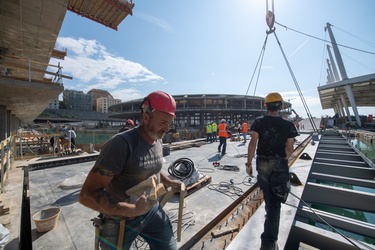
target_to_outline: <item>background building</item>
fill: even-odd
[[[86,94],[82,91],[70,90],[64,90],[63,95],[63,101],[66,105],[66,109],[71,110],[87,111],[91,111],[93,110],[92,105],[92,95],[90,94]]]
[[[104,113],[108,113],[108,110],[109,106],[110,106],[121,103],[122,100],[120,99],[115,99],[107,97],[101,97],[96,99],[96,111],[99,112]]]
[[[197,95],[174,95],[177,107],[175,122],[179,128],[194,127],[199,128],[204,126],[208,121],[214,121],[219,123],[221,119],[226,119],[228,124],[233,125],[239,121],[246,121],[250,123],[257,117],[265,114],[266,110],[263,97],[238,95],[217,95],[211,94],[207,95],[203,94]],[[113,113],[108,117],[126,119],[132,119],[139,124],[141,116],[140,111],[140,106],[143,100],[142,98],[130,101],[124,102],[109,107],[109,111]],[[291,113],[291,104],[288,102],[284,102],[284,108],[281,113],[283,116],[288,117]]]
[[[103,97],[111,99],[115,99],[113,97],[108,91],[99,89],[90,89],[92,90],[88,91],[89,92],[87,93],[92,95],[92,102],[93,110],[96,111],[97,109],[97,99]],[[99,111],[97,112],[102,112],[100,111]]]
[[[57,98],[46,107],[49,109],[59,109],[59,99]]]

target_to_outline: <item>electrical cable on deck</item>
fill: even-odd
[[[188,158],[179,158],[170,165],[168,169],[168,173],[173,176],[179,179],[186,179],[192,176],[196,171],[194,164],[192,160]]]
[[[236,171],[236,172],[240,170],[238,166],[234,165],[219,165],[221,166],[217,167],[217,169],[229,171]]]
[[[230,183],[228,182],[223,181],[218,184],[211,184],[207,187],[210,188],[208,189],[215,190],[228,196],[233,199],[234,198],[230,196],[235,196],[233,195],[239,196],[243,195],[244,191],[240,188],[235,186],[236,184],[231,181]]]

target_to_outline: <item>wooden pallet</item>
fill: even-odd
[[[197,182],[191,185],[186,187],[187,193],[186,197],[187,196],[195,192],[204,186],[210,183],[212,178],[211,176],[206,176],[202,178]]]
[[[171,150],[178,150],[194,147],[199,147],[205,143],[204,141],[204,143],[200,142],[196,142],[192,143],[186,143],[174,145],[169,146]]]

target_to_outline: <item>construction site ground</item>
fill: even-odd
[[[90,220],[99,214],[97,212],[83,206],[77,201],[80,190],[80,186],[93,165],[94,161],[33,170],[29,172],[30,217],[37,212],[43,209],[56,206],[62,208],[56,228],[44,233],[37,232],[35,223],[31,220],[31,236],[33,249],[93,249],[95,228]],[[188,158],[192,160],[201,176],[206,176],[206,180],[191,189],[185,198],[184,215],[184,222],[182,236],[178,246],[182,246],[226,208],[239,196],[215,190],[220,183],[226,187],[233,183],[236,188],[238,195],[246,191],[256,182],[256,178],[249,178],[245,171],[245,166],[248,144],[250,137],[250,135],[246,144],[242,141],[228,141],[227,153],[223,156],[216,150],[220,142],[207,143],[171,150],[170,155],[166,156],[162,171],[168,174],[168,167],[176,160],[182,158]],[[20,223],[20,211],[22,195],[23,172],[21,166],[26,166],[28,161],[19,161],[11,172],[5,188],[7,196],[13,197],[12,208],[7,216],[0,216],[1,223],[10,230],[11,236],[4,249],[16,249],[19,243]],[[264,206],[263,204],[244,226],[242,231],[230,242],[224,242],[229,249],[238,249],[235,244],[250,244],[248,249],[257,249],[260,245],[260,235],[263,229],[264,213]],[[297,199],[289,194],[287,205],[282,205],[282,213],[279,238],[279,246],[281,250],[288,236],[290,227],[294,217],[295,211],[294,205],[299,204]],[[307,160],[297,159],[291,168],[292,172],[296,173],[300,179],[304,183],[307,177],[311,163]],[[178,197],[176,193],[164,207],[173,222],[174,230],[177,226]],[[297,139],[297,143],[302,142],[312,130],[306,120],[305,129]],[[316,150],[316,146],[309,144],[303,152],[308,154],[313,158]],[[238,166],[238,171],[223,170],[212,163],[219,162],[221,166]],[[302,194],[303,186],[292,186],[292,192],[297,195]],[[215,244],[221,245],[220,238]],[[254,177],[257,174],[254,167]],[[143,242],[138,242],[139,247]],[[244,230],[250,230],[244,234]],[[144,249],[145,245],[139,248]]]

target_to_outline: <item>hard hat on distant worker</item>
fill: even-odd
[[[163,112],[167,113],[170,115],[175,116],[176,107],[176,103],[173,97],[170,95],[164,92],[160,91],[155,91],[151,93],[144,99],[142,106],[149,106],[150,109],[156,109]]]
[[[267,103],[276,102],[282,102],[283,100],[281,96],[278,92],[272,92],[268,94],[265,99],[264,105],[265,107]]]
[[[134,121],[130,119],[127,119],[126,121],[126,125],[130,125],[134,127]]]
[[[221,123],[225,123],[227,121],[225,119],[221,119]]]

